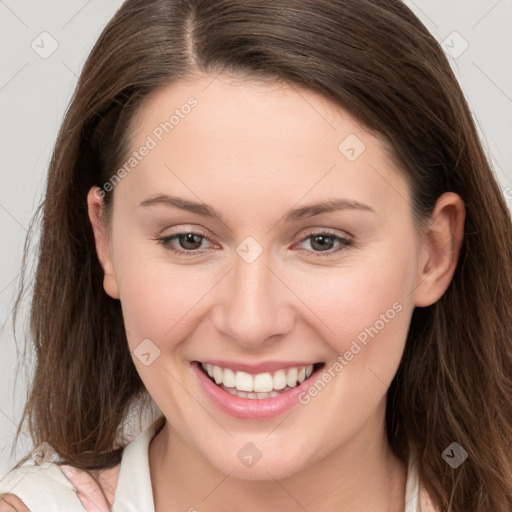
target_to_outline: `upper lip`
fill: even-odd
[[[294,367],[300,368],[304,366],[313,365],[319,363],[319,361],[268,361],[257,363],[244,363],[237,361],[215,360],[204,360],[197,362],[231,369],[235,371],[243,371],[252,375],[263,373],[276,371],[282,369],[286,369]]]

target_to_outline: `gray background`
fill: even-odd
[[[23,374],[15,381],[18,358],[11,328],[11,312],[18,281],[24,240],[29,223],[44,190],[47,168],[58,129],[85,59],[104,26],[121,4],[121,0],[57,1],[0,0],[0,70],[0,157],[1,161],[0,214],[0,344],[0,476],[4,475],[16,460],[9,458],[15,431],[24,403],[25,386]],[[405,2],[419,17],[438,40],[442,41],[472,109],[486,148],[510,208],[512,208],[512,68],[510,59],[512,43],[512,0],[410,0]],[[16,458],[31,448],[30,440],[25,432],[20,437]],[[55,52],[48,55],[56,44]]]

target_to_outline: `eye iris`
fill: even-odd
[[[202,236],[192,233],[187,233],[179,235],[179,243],[182,248],[191,250],[198,249],[201,245],[202,240]],[[188,245],[191,244],[192,246]]]
[[[195,233],[190,232],[176,235],[180,246],[184,249],[192,251],[200,248],[202,242],[203,236]],[[333,248],[335,237],[328,234],[321,234],[317,235],[312,235],[309,237],[311,241],[311,247],[316,251],[327,251]]]
[[[328,250],[332,248],[334,244],[333,238],[328,235],[314,235],[311,240],[311,245],[313,249],[323,251]]]

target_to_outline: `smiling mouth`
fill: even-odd
[[[238,371],[214,365],[196,362],[201,371],[215,384],[220,388],[230,394],[241,398],[256,399],[266,399],[280,396],[298,386],[315,374],[326,364],[322,362],[308,365],[286,368],[275,371],[256,374],[252,374],[242,371]]]

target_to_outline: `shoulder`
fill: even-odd
[[[72,512],[85,510],[77,496],[75,487],[65,476],[56,464],[28,464],[12,470],[0,480],[0,497],[6,502],[4,495],[12,495],[7,497],[7,503],[18,501],[18,506],[20,499],[27,508],[19,510],[30,510],[30,512],[46,512],[50,510],[65,510]],[[14,507],[13,512],[19,509]],[[12,496],[17,497],[16,501]]]
[[[89,496],[97,496],[97,501],[106,502],[107,507],[113,505],[120,471],[120,463],[115,466],[116,467],[99,470],[82,471],[78,474],[67,476],[71,481],[81,492],[80,494],[85,494]]]
[[[0,495],[0,512],[31,512],[28,508],[17,496],[10,494]]]

